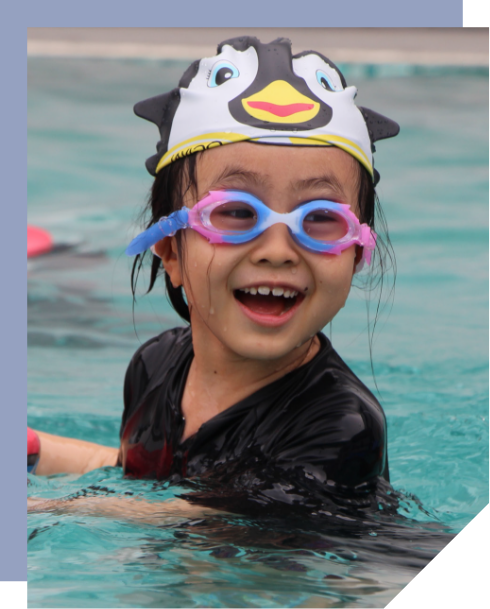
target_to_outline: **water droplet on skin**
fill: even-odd
[[[292,268],[291,271],[292,274],[296,274],[297,273],[297,269],[296,268]]]
[[[211,314],[211,315],[215,313],[213,312],[215,312],[213,307],[212,306],[209,310],[209,314]]]

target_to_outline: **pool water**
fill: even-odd
[[[377,395],[387,414],[390,470],[393,487],[405,494],[398,516],[358,533],[328,522],[286,522],[217,515],[203,520],[168,519],[162,524],[70,513],[37,513],[28,516],[28,561],[29,605],[33,607],[383,607],[488,501],[488,74],[484,70],[345,65],[345,76],[359,87],[358,103],[388,115],[402,124],[399,138],[377,144],[376,165],[383,176],[378,189],[395,250],[398,270],[394,302],[387,297],[374,334],[373,361],[377,390],[371,369],[366,316],[366,291],[354,287],[346,307],[325,331],[348,364]],[[142,341],[182,322],[167,302],[162,284],[143,297],[144,276],[134,312],[129,284],[130,264],[123,251],[138,229],[137,218],[152,181],[143,167],[157,140],[156,127],[131,115],[133,103],[174,87],[187,64],[177,61],[108,60],[29,58],[28,69],[28,222],[47,228],[66,249],[28,262],[28,425],[49,432],[118,447],[123,378],[128,361]],[[82,476],[27,477],[30,497],[64,498],[77,494],[123,496],[128,492],[152,502],[178,496],[181,487],[123,479],[120,468],[103,468]],[[371,320],[377,304],[371,297]]]

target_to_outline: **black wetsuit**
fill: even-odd
[[[376,399],[341,359],[323,334],[318,334],[321,344],[320,350],[312,360],[259,390],[206,422],[195,435],[180,443],[185,424],[181,409],[181,400],[193,354],[190,328],[174,328],[150,340],[136,352],[128,368],[124,391],[125,407],[122,422],[119,461],[126,475],[185,483],[198,480],[192,496],[201,502],[235,511],[268,508],[279,504],[330,510],[336,506],[375,507],[378,487],[389,487],[386,441],[386,424],[383,410]]]

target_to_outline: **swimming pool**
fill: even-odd
[[[336,606],[378,607],[386,604],[447,541],[433,521],[457,532],[488,503],[488,76],[483,70],[419,68],[411,66],[341,66],[348,80],[360,86],[359,104],[374,107],[401,123],[402,135],[377,151],[376,162],[382,175],[379,191],[397,256],[398,272],[394,305],[380,316],[372,355],[380,398],[387,415],[390,467],[393,486],[408,495],[402,514],[416,520],[412,525],[394,523],[372,535],[349,537],[311,523],[284,524],[218,516],[201,522],[175,521],[163,527],[73,514],[33,514],[29,516],[28,569],[30,607]],[[28,220],[51,231],[57,241],[74,246],[65,252],[28,261],[28,423],[48,432],[117,446],[122,403],[122,383],[128,361],[140,342],[181,321],[168,304],[161,285],[151,296],[138,298],[133,321],[129,282],[130,262],[122,253],[137,229],[136,218],[151,183],[143,165],[156,140],[156,128],[131,115],[134,102],[174,87],[186,65],[176,61],[57,59],[28,59]],[[106,468],[81,476],[29,477],[28,493],[33,496],[60,498],[84,491],[96,495],[134,493],[151,501],[178,495],[179,487],[124,480],[119,469]],[[364,291],[353,289],[350,300],[330,330],[334,346],[363,381],[375,390],[369,359]],[[420,510],[410,493],[418,497],[427,512]]]

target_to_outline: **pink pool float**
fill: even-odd
[[[50,252],[54,246],[54,240],[49,232],[36,226],[27,225],[27,258],[31,258],[37,256]]]

